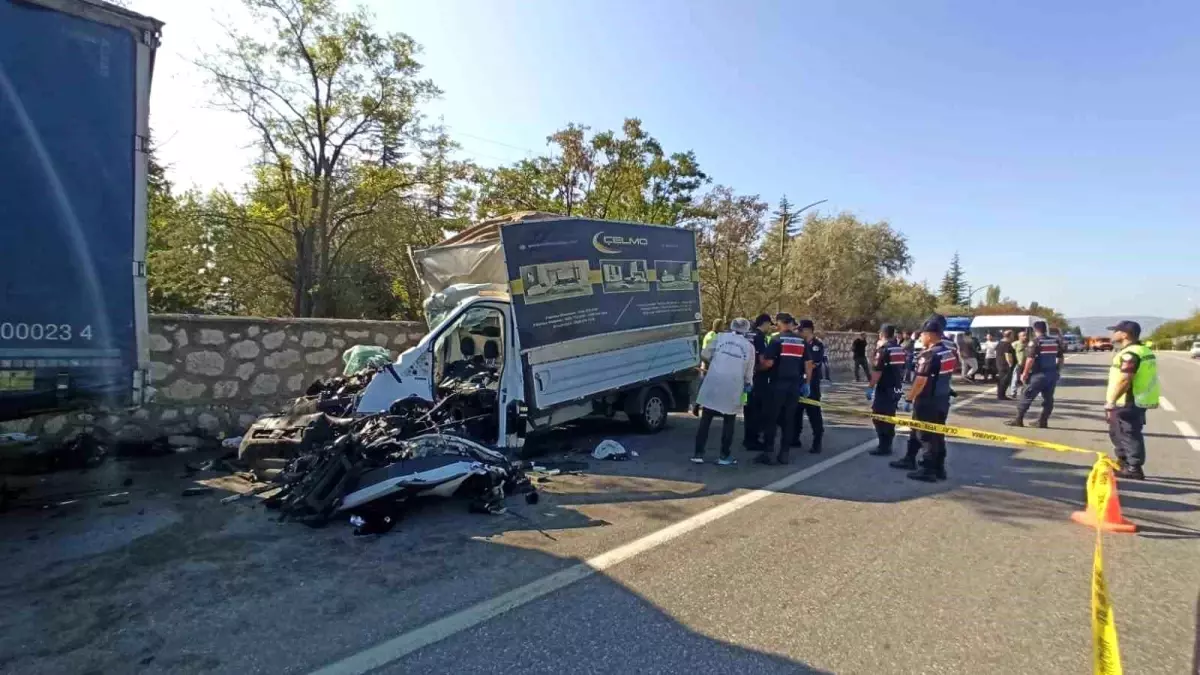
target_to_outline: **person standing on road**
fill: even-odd
[[[911,383],[914,377],[915,355],[916,341],[919,336],[914,332],[907,332],[901,343],[906,355],[906,360],[904,376],[904,384]]]
[[[1109,328],[1115,348],[1107,384],[1105,412],[1109,425],[1109,433],[1120,467],[1114,474],[1119,478],[1144,480],[1145,444],[1143,433],[1146,417],[1146,410],[1158,407],[1160,391],[1156,357],[1152,350],[1140,342],[1141,325],[1133,321],[1123,321]]]
[[[822,450],[822,444],[824,429],[823,412],[819,402],[821,398],[821,371],[824,367],[826,352],[824,343],[814,335],[815,326],[811,320],[803,319],[798,324],[801,337],[805,340],[806,370],[805,379],[807,392],[800,395],[818,403],[799,403],[796,413],[796,419],[791,440],[791,447],[802,448],[801,436],[804,424],[803,419],[807,414],[812,430],[813,439],[809,452],[818,455]]]
[[[953,364],[950,372],[952,377],[957,370],[959,361],[959,357],[956,347],[955,340],[945,336],[946,319],[942,314],[934,313],[925,321],[925,326],[934,325],[938,327],[938,343],[949,356],[943,356],[940,362],[949,362]],[[915,470],[917,466],[917,459],[922,447],[920,437],[916,429],[909,432],[905,457],[891,462],[889,466],[900,469]],[[921,344],[924,336],[920,333],[913,333],[918,339],[917,346],[923,349],[917,356],[917,363],[920,363],[920,355],[927,347]],[[904,404],[907,411],[912,411],[911,396]],[[948,385],[950,398],[958,396],[951,385]],[[916,364],[914,365],[914,385],[917,374]]]
[[[867,342],[865,333],[861,333],[852,341],[852,351],[855,383],[860,381],[859,373],[860,368],[869,381],[871,378],[871,369],[866,356]]]
[[[896,339],[894,326],[885,323],[879,331],[880,345],[874,354],[874,365],[870,383],[866,393],[867,400],[872,403],[871,412],[882,415],[895,416],[902,395],[906,364],[905,350]],[[878,437],[878,447],[870,451],[871,455],[881,456],[890,455],[895,435],[895,424],[876,420],[873,424]]]
[[[978,369],[977,361],[976,357],[977,353],[974,343],[973,337],[965,333],[958,335],[957,348],[961,365],[961,376],[965,379],[973,382]]]
[[[947,421],[951,403],[951,380],[958,367],[958,356],[940,340],[941,327],[937,322],[930,320],[922,328],[922,342],[926,347],[917,358],[916,379],[907,398],[907,403],[912,406],[912,420],[943,424]],[[946,479],[945,463],[946,447],[944,434],[914,430],[911,435],[918,438],[924,454],[918,469],[915,454],[910,443],[909,453],[902,459],[889,464],[896,468],[909,469],[908,478],[925,482],[933,482]]]
[[[984,377],[986,381],[990,377],[993,381],[999,377],[999,369],[997,359],[997,350],[998,342],[992,334],[988,333],[983,344],[984,360]]]
[[[1036,426],[1040,428],[1046,428],[1054,405],[1054,395],[1064,354],[1061,343],[1047,333],[1047,324],[1043,321],[1036,321],[1033,326],[1035,335],[1026,348],[1026,358],[1021,376],[1022,383],[1025,387],[1018,401],[1015,418],[1005,422],[1006,426],[1023,427],[1025,416],[1036,397],[1040,394],[1042,398],[1042,411]]]
[[[1010,400],[1007,394],[1013,378],[1014,371],[1017,361],[1012,343],[1014,336],[1012,330],[1005,330],[995,349],[995,358],[998,370],[997,381],[997,400]]]
[[[737,409],[741,406],[742,396],[752,385],[754,379],[755,363],[754,345],[744,337],[750,328],[749,320],[738,317],[731,322],[731,332],[719,333],[702,351],[702,357],[709,365],[707,374],[701,385],[696,402],[702,409],[701,419],[696,438],[694,454],[690,461],[694,463],[703,463],[708,436],[713,419],[720,414],[723,421],[719,465],[728,466],[738,463],[731,456]]]
[[[714,319],[711,330],[704,335],[701,342],[701,348],[702,354],[712,343],[716,338],[721,330],[722,324],[722,319]],[[702,355],[700,366],[701,378],[705,376],[707,364]],[[700,416],[700,404],[693,404],[691,411],[693,416]]]
[[[756,317],[754,326],[746,336],[754,348],[755,358],[755,371],[752,388],[744,408],[744,428],[743,447],[750,451],[762,450],[762,429],[759,421],[768,387],[768,372],[759,365],[759,361],[765,352],[767,344],[767,334],[772,328],[772,318],[764,313]]]
[[[1021,383],[1021,374],[1024,366],[1028,339],[1028,332],[1022,329],[1018,334],[1016,340],[1013,344],[1015,360],[1014,365],[1014,375],[1012,385],[1011,396],[1016,397],[1020,391]]]
[[[759,424],[764,434],[764,451],[755,461],[766,464],[786,464],[789,460],[789,446],[793,435],[795,413],[798,402],[797,396],[807,396],[809,392],[807,381],[813,367],[807,356],[806,342],[796,331],[796,323],[789,313],[776,314],[776,326],[782,331],[769,341],[759,364],[769,371],[768,390]],[[782,426],[778,457],[773,457],[776,434]]]

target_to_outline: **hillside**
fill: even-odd
[[[1131,320],[1136,321],[1141,325],[1143,335],[1150,335],[1156,328],[1170,319],[1151,316],[1133,316],[1129,317],[1111,316],[1068,318],[1069,325],[1078,325],[1085,336],[1108,335],[1107,327],[1113,325],[1122,320]]]

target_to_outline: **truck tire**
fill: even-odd
[[[629,416],[641,433],[651,434],[659,432],[666,426],[670,401],[666,392],[661,387],[650,387],[640,397],[640,404],[637,408],[637,411]]]

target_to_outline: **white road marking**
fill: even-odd
[[[552,593],[691,532],[848,461],[877,445],[877,441],[872,439],[806,468],[786,476],[762,488],[754,490],[570,567],[402,634],[314,671],[313,675],[360,675],[397,661],[415,652]],[[988,396],[994,396],[994,391],[985,391],[951,407],[960,408]]]
[[[1176,420],[1173,422],[1193,450],[1200,452],[1200,435],[1188,422]]]
[[[747,493],[556,573],[542,578],[391,639],[315,671],[314,675],[346,675],[366,673],[398,660],[420,649],[582,580],[742,509],[856,457],[878,443],[872,439],[816,464],[791,474],[764,487]]]
[[[1167,398],[1160,396],[1159,404],[1162,409],[1167,412],[1176,412],[1176,408],[1174,406]]]

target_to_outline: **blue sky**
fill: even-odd
[[[1197,244],[1200,191],[1200,3],[886,1],[733,2],[656,0],[384,0],[368,3],[383,28],[407,32],[424,45],[425,72],[446,92],[427,112],[443,118],[469,158],[490,166],[545,150],[545,136],[571,121],[604,130],[633,115],[670,150],[692,149],[715,180],[775,203],[784,192],[796,204],[828,198],[823,208],[852,211],[867,219],[885,219],[908,236],[915,263],[911,277],[936,285],[956,249],[972,284],[999,284],[1008,297],[1051,305],[1070,315],[1123,314],[1181,316],[1200,302]],[[203,108],[203,83],[186,61],[219,36],[213,16],[237,16],[233,0],[189,4],[173,0],[134,0],[133,7],[167,21],[151,119],[177,181],[207,186],[241,183],[251,138],[236,119]]]

